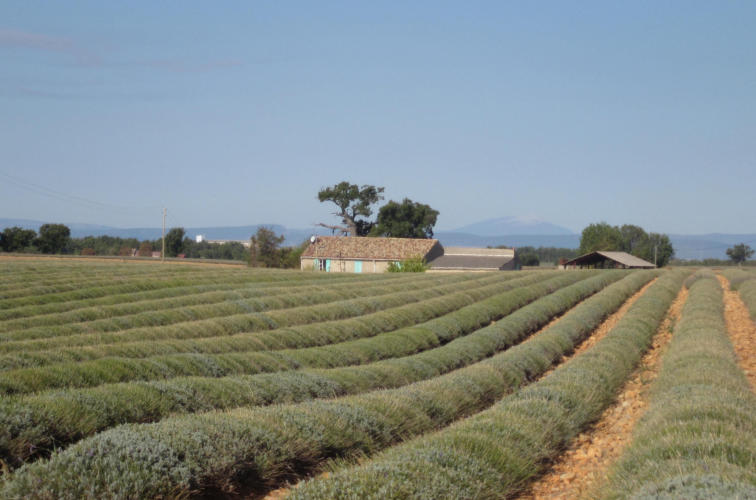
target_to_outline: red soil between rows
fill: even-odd
[[[605,477],[607,469],[619,456],[631,439],[635,424],[648,406],[648,388],[658,374],[661,357],[672,335],[672,327],[679,317],[687,297],[687,289],[682,288],[673,302],[652,341],[652,345],[641,361],[638,368],[623,387],[615,403],[604,412],[594,425],[576,437],[564,452],[554,462],[548,472],[531,485],[531,487],[518,498],[530,500],[557,500],[584,497],[598,488]],[[626,303],[617,314],[624,313],[630,305]],[[640,297],[648,286],[631,299],[633,301]]]
[[[719,274],[717,277],[721,283],[724,293],[725,320],[729,336],[735,351],[739,366],[746,376],[750,384],[752,392],[756,393],[756,323],[751,319],[748,309],[740,297],[738,292],[731,290],[729,281]]]

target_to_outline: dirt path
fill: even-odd
[[[737,291],[732,291],[728,280],[719,274],[717,277],[721,283],[724,293],[725,320],[729,336],[734,348],[739,365],[745,374],[751,386],[752,391],[756,393],[756,323],[751,319],[748,309],[741,299]]]
[[[570,359],[579,353],[584,351],[594,344],[611,330],[631,306],[657,279],[654,279],[643,287],[630,298],[613,314],[608,317],[592,334],[590,338],[586,339],[571,355],[563,357],[554,367],[543,374],[540,378],[545,376],[552,371],[560,364]],[[262,500],[279,500],[285,498],[290,493],[291,489],[297,487],[299,483],[292,486],[283,487],[269,492],[268,494],[262,497]],[[556,323],[572,310],[580,305],[580,302],[561,315],[553,319],[546,325],[530,336],[532,337],[547,329]],[[315,477],[328,477],[329,473],[325,472]]]
[[[642,359],[639,367],[623,387],[616,403],[605,411],[593,426],[577,436],[548,472],[532,485],[531,489],[519,497],[520,499],[539,500],[571,499],[584,496],[602,480],[609,465],[616,460],[624,448],[631,440],[635,423],[648,406],[647,389],[658,373],[661,355],[672,336],[672,327],[679,317],[687,296],[687,290],[683,287],[674,301],[652,341],[652,346]],[[594,344],[597,340],[591,337],[590,341]],[[637,299],[639,293],[632,299]]]
[[[560,365],[578,355],[584,352],[593,346],[600,340],[605,337],[608,332],[612,330],[629,309],[646,291],[650,287],[655,283],[656,278],[645,285],[625,302],[619,309],[604,320],[591,334],[591,336],[584,341],[570,354],[561,358],[554,366],[539,377],[539,379],[544,377],[554,371]]]

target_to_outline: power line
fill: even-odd
[[[58,191],[4,172],[0,171],[0,175],[6,179],[15,186],[40,195],[55,199],[93,208],[112,210],[124,213],[133,213],[135,209],[144,210],[151,210],[161,207],[156,206],[152,207],[146,207],[142,205],[135,207],[126,207],[102,202]]]

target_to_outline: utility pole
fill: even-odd
[[[162,231],[162,247],[161,258],[162,262],[165,262],[165,224],[167,212],[166,208],[163,209]]]
[[[658,244],[655,244],[654,249],[654,264],[656,268],[657,266],[657,250]]]

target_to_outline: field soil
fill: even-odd
[[[615,404],[608,408],[594,425],[579,435],[555,462],[547,473],[532,484],[531,488],[518,498],[530,500],[557,500],[584,497],[601,483],[609,466],[616,460],[632,438],[632,431],[638,418],[644,413],[648,405],[648,388],[658,374],[661,357],[672,335],[673,326],[679,317],[687,297],[687,289],[683,287],[674,301],[652,341],[652,346],[642,359],[639,367],[623,387]],[[633,302],[645,291],[649,284],[628,301],[615,315],[614,324]],[[580,350],[589,342],[594,343],[612,327],[598,333],[581,345]]]
[[[750,384],[752,391],[756,393],[756,323],[751,319],[748,309],[741,299],[738,292],[731,290],[729,280],[718,274],[719,280],[723,288],[724,294],[725,320],[730,339],[733,344],[739,365],[745,374]]]

